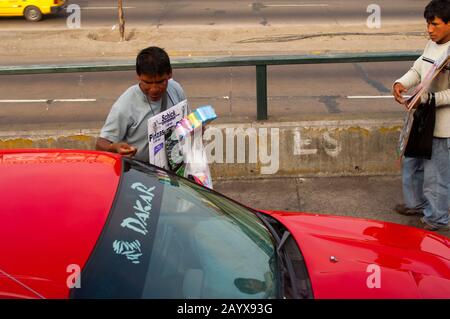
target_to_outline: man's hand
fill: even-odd
[[[400,83],[398,82],[394,84],[393,89],[393,93],[395,100],[399,103],[404,105],[405,103],[406,102],[404,96],[403,98],[403,93],[407,92],[407,89]]]
[[[118,153],[125,156],[130,157],[134,156],[136,154],[137,150],[137,148],[128,144],[124,142],[119,142],[121,143],[112,143],[109,147],[109,149],[113,152]]]
[[[104,138],[98,136],[96,144],[96,149],[98,150],[111,152],[118,153],[125,156],[131,157],[135,155],[137,151],[137,148],[128,144],[124,142],[114,143]]]

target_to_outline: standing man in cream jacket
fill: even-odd
[[[428,160],[404,157],[402,167],[403,194],[405,203],[396,206],[395,211],[404,215],[414,215],[423,214],[421,220],[424,229],[433,231],[448,229],[449,219],[449,199],[450,167],[450,71],[448,65],[435,79],[431,85],[428,93],[420,97],[423,103],[434,97],[436,104],[436,122],[433,136],[432,157]],[[450,0],[433,0],[425,7],[424,16],[427,22],[427,29],[430,39],[425,48],[423,53],[408,72],[394,83],[393,90],[394,96],[397,102],[405,104],[403,93],[416,86],[420,83],[432,66],[434,62],[446,52],[450,45]]]

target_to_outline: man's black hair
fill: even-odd
[[[157,47],[153,46],[141,50],[136,59],[136,71],[138,75],[144,74],[151,76],[159,75],[160,76],[171,73],[172,69],[169,56],[164,49]]]
[[[450,20],[450,0],[433,0],[425,7],[424,16],[424,17],[428,23],[434,20],[434,18],[440,18],[444,23],[448,23]]]

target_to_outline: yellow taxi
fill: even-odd
[[[23,16],[29,21],[38,21],[42,19],[43,15],[52,14],[58,13],[64,10],[65,6],[66,0],[0,0],[0,17],[11,16]]]

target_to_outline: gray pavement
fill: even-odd
[[[349,64],[271,66],[268,71],[268,113],[270,121],[287,121],[311,119],[324,120],[329,116],[342,119],[357,118],[404,118],[404,109],[391,98],[385,98],[390,92],[391,83],[409,68],[412,62],[392,62]],[[113,72],[0,76],[0,131],[11,131],[24,130],[24,125],[37,125],[39,129],[50,129],[63,126],[68,129],[80,127],[72,123],[89,122],[89,126],[83,125],[83,128],[101,128],[114,101],[130,86],[136,83],[135,72]],[[174,79],[181,83],[192,107],[208,104],[213,105],[218,117],[217,123],[247,123],[256,119],[256,103],[255,72],[254,67],[236,67],[231,68],[180,69],[174,70]],[[95,127],[90,124],[96,122]],[[334,83],[325,85],[321,83]]]
[[[152,25],[152,26],[219,25],[240,25],[259,26],[309,24],[332,24],[338,27],[347,24],[364,23],[369,15],[368,6],[374,2],[370,0],[339,0],[313,1],[305,4],[295,0],[285,0],[281,1],[269,0],[255,1],[241,0],[185,0],[167,1],[125,0],[124,5],[124,12],[127,26],[136,27]],[[80,8],[82,27],[110,27],[117,23],[117,0],[69,0],[69,4],[78,4]],[[380,7],[383,22],[406,22],[421,19],[423,8],[428,0],[399,0],[395,1],[383,0],[377,0],[376,4]],[[0,28],[29,30],[30,29],[66,29],[66,17],[70,12],[52,16],[48,16],[38,23],[28,23],[22,18],[6,18],[0,19]]]
[[[401,178],[397,175],[394,176],[370,176],[346,177],[287,178],[255,179],[222,180],[214,182],[214,188],[227,196],[253,208],[264,210],[271,210],[298,211],[323,214],[358,217],[397,223],[416,227],[420,227],[419,217],[402,216],[392,211],[395,204],[402,202]],[[440,234],[450,238],[450,231],[439,231]]]

